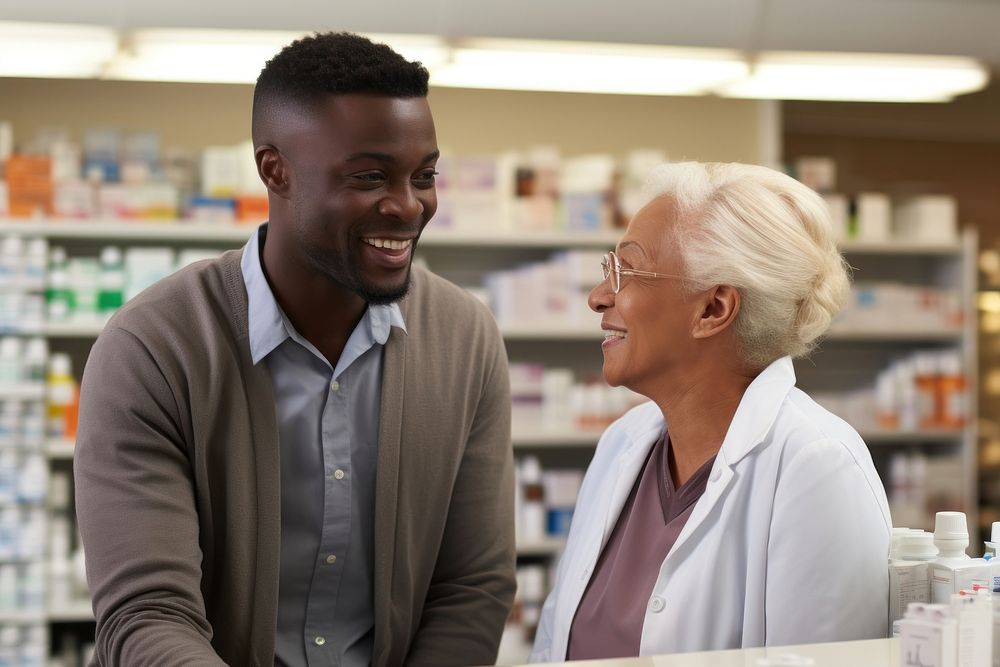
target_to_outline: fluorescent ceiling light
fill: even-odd
[[[131,32],[125,41],[125,47],[109,65],[105,73],[106,78],[127,80],[228,83],[254,83],[266,62],[288,44],[306,34],[296,32],[176,29],[146,29]]]
[[[376,42],[387,44],[394,50],[408,60],[420,62],[429,69],[435,68],[448,60],[449,56],[449,50],[444,40],[436,36],[422,35],[381,34],[365,33],[366,37]]]
[[[115,31],[108,27],[62,24],[39,23],[0,22],[0,77],[88,78],[98,76],[104,63],[110,59],[117,50],[117,37]]]
[[[741,98],[905,102],[940,102],[984,88],[990,75],[975,59],[955,57],[793,52],[764,52],[751,64],[739,51],[598,43],[489,39],[443,40],[436,36],[371,34],[372,39],[389,44],[406,58],[422,62],[431,72],[431,85],[448,87],[641,95],[690,95],[713,94]],[[85,78],[253,84],[266,61],[291,42],[307,34],[298,32],[179,29],[143,29],[125,33],[123,38],[109,27],[34,23],[0,22],[0,76]]]
[[[990,79],[987,70],[973,59],[963,57],[842,53],[815,53],[777,52],[761,54],[749,78],[724,87],[718,92],[724,96],[763,99],[905,102],[948,102],[957,95],[981,90]]]
[[[544,91],[654,95],[694,95],[706,93],[722,84],[746,76],[749,68],[734,50],[692,49],[614,44],[484,39],[461,41],[454,45],[448,62],[431,68],[431,84],[436,86]]]

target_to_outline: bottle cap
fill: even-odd
[[[523,458],[521,465],[522,482],[526,484],[536,484],[541,482],[542,476],[541,466],[537,457],[533,456],[528,456]]]
[[[921,531],[912,531],[899,537],[898,555],[901,560],[910,560],[925,561],[932,560],[938,556],[938,548],[934,543],[935,535]]]
[[[116,246],[107,246],[102,249],[100,257],[100,263],[105,266],[115,266],[122,263],[122,253],[120,248]]]
[[[55,353],[50,356],[49,361],[49,371],[51,375],[72,375],[72,364],[70,356],[65,353]]]
[[[935,520],[934,541],[940,548],[943,541],[948,546],[954,548],[959,546],[963,549],[968,546],[968,532],[966,514],[962,512],[943,511],[936,514]]]
[[[995,543],[1000,541],[1000,521],[992,523],[991,537],[991,541]]]

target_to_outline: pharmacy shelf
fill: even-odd
[[[129,222],[106,220],[57,221],[13,220],[0,218],[0,235],[39,236],[54,239],[117,240],[183,242],[201,242],[225,244],[243,244],[256,228],[256,224],[209,223],[170,221],[135,221]],[[432,223],[421,236],[420,246],[451,247],[469,246],[521,248],[557,248],[566,247],[608,249],[613,248],[621,236],[621,230],[585,231],[501,229],[481,231],[458,228],[438,228]]]
[[[832,329],[824,339],[829,341],[858,342],[898,342],[902,343],[939,342],[960,342],[964,334],[962,329],[934,329],[906,331],[871,329]],[[501,325],[501,332],[506,340],[569,341],[599,341],[604,335],[596,321],[592,328],[582,328],[579,324]]]
[[[548,448],[561,447],[579,448],[587,446],[595,447],[604,429],[579,429],[571,426],[559,427],[528,425],[519,425],[516,414],[513,420],[514,424],[512,431],[512,443],[515,448],[521,448],[544,447]]]
[[[252,234],[257,224],[217,223],[171,220],[146,220],[126,221],[102,219],[68,221],[1,218],[0,235],[40,236],[58,239],[118,240],[140,240],[181,242],[242,243]],[[433,221],[421,237],[421,244],[427,246],[491,246],[517,248],[573,247],[612,248],[617,244],[624,230],[577,231],[560,230],[494,229],[486,231],[461,228],[436,227]],[[943,243],[920,243],[896,241],[883,243],[845,242],[839,246],[847,254],[950,256],[962,254],[962,242],[957,240]]]
[[[901,241],[895,241],[880,243],[850,241],[839,243],[839,249],[845,254],[857,254],[919,256],[960,256],[963,252],[963,243],[961,239],[956,239],[949,242],[925,243]]]
[[[44,612],[38,611],[0,611],[0,625],[22,625],[41,624],[47,622],[47,616]]]
[[[51,338],[95,338],[100,334],[104,327],[104,323],[96,322],[47,322],[42,332],[44,336]]]
[[[946,342],[957,343],[961,341],[964,335],[964,329],[946,328],[902,331],[898,330],[872,329],[855,329],[833,328],[826,335],[825,340],[832,341],[884,342],[888,343],[895,342]]]
[[[552,324],[538,325],[500,325],[501,333],[506,340],[535,340],[542,341],[546,340],[563,341],[600,341],[604,335],[597,321],[592,328],[582,328],[579,324],[565,325]]]
[[[99,220],[59,221],[39,220],[16,220],[7,218],[0,221],[0,235],[16,235],[45,237],[51,239],[72,239],[112,241],[121,240],[227,243],[235,244],[245,242],[257,227],[250,225],[147,220],[130,222]]]
[[[45,287],[44,280],[21,277],[0,280],[0,293],[7,292],[16,292],[20,293],[29,292],[39,292],[44,291]]]
[[[75,449],[75,440],[71,438],[63,438],[61,439],[51,439],[46,441],[44,448],[46,456],[51,460],[72,460]]]
[[[44,383],[36,382],[30,383],[4,383],[0,384],[0,399],[5,400],[43,400],[45,397],[45,387]]]
[[[527,541],[519,542],[517,546],[517,555],[522,556],[551,556],[559,554],[563,551],[566,545],[566,540],[558,538],[551,538],[535,541]]]
[[[868,445],[886,445],[915,443],[926,444],[960,444],[967,433],[964,429],[936,429],[906,430],[875,430],[865,430],[860,433],[862,437]]]
[[[57,609],[50,608],[46,616],[48,621],[53,622],[82,622],[94,620],[94,616],[90,601],[85,599],[73,601]]]

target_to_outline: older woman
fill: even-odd
[[[610,385],[623,385],[651,399],[612,424],[601,438],[581,490],[569,538],[552,591],[544,607],[532,661],[557,661],[883,637],[887,628],[887,553],[891,529],[886,496],[864,442],[850,425],[820,407],[796,387],[792,359],[808,353],[849,296],[849,279],[823,201],[805,186],[773,170],[748,165],[683,163],[659,166],[647,182],[645,203],[616,248],[603,262],[604,279],[590,294],[589,305],[602,315],[604,374]]]

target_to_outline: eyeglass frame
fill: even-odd
[[[626,269],[621,267],[620,257],[613,251],[608,251],[601,260],[601,264],[603,277],[603,281],[607,281],[610,276],[614,275],[614,279],[611,283],[613,293],[617,295],[620,291],[621,287],[621,275],[654,278],[683,278],[683,276],[645,271],[634,269]]]

